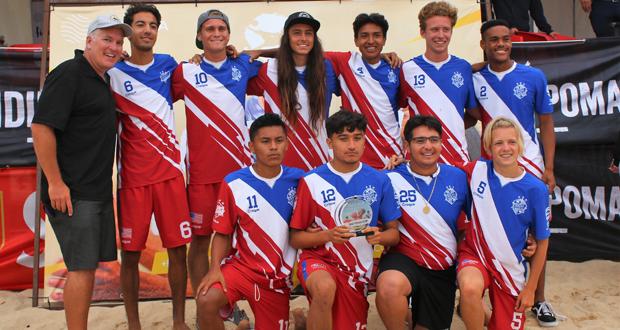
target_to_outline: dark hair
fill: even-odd
[[[389,26],[387,21],[384,16],[378,13],[373,13],[369,14],[363,13],[358,15],[355,19],[353,23],[354,37],[357,38],[359,30],[365,25],[371,23],[378,25],[382,30],[384,38],[387,38],[387,33]]]
[[[308,56],[306,66],[305,79],[307,87],[310,116],[310,124],[315,131],[319,131],[319,123],[323,121],[327,112],[326,97],[327,92],[326,81],[326,73],[322,45],[315,30],[314,33],[314,44]],[[285,29],[280,41],[280,46],[277,53],[278,64],[277,69],[277,75],[278,81],[277,86],[281,102],[281,112],[292,127],[295,127],[300,106],[297,96],[298,79],[293,54],[288,35],[288,29]]]
[[[155,6],[151,4],[138,3],[134,3],[130,5],[125,14],[123,20],[125,24],[132,25],[134,15],[141,12],[148,12],[154,15],[156,19],[158,28],[160,26],[161,20],[161,15],[159,11]]]
[[[489,29],[496,26],[504,26],[509,29],[510,29],[510,25],[506,20],[500,19],[493,19],[495,20],[490,20],[483,23],[480,29],[481,36],[484,37],[484,33]]]
[[[250,141],[253,141],[258,132],[261,128],[275,126],[281,126],[286,136],[287,130],[286,125],[279,115],[272,113],[266,113],[253,121],[249,129]]]
[[[353,112],[343,108],[329,117],[326,121],[326,127],[327,137],[331,138],[333,134],[342,133],[345,129],[349,132],[353,132],[356,128],[365,133],[366,132],[367,122],[366,118],[361,113]]]
[[[430,116],[415,115],[407,121],[404,130],[405,139],[407,142],[411,142],[413,138],[413,130],[420,126],[425,126],[432,130],[434,130],[438,132],[441,137],[442,133],[442,126],[438,119],[434,117]]]

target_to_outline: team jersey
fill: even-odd
[[[305,71],[301,72],[297,71],[298,84],[297,89],[297,98],[300,108],[298,113],[296,126],[287,122],[288,129],[287,134],[290,145],[284,159],[283,165],[309,170],[326,163],[329,159],[329,152],[326,140],[327,136],[324,121],[318,123],[315,130],[312,125],[310,119],[310,111],[306,84]],[[263,64],[257,77],[251,80],[248,90],[248,94],[264,96],[265,102],[265,112],[270,113],[282,114],[280,96],[278,90],[277,59],[271,59]],[[339,93],[338,84],[331,62],[325,59],[326,90],[326,111],[325,116],[327,118],[332,95]]]
[[[465,165],[464,169],[468,175],[469,187],[472,194],[471,222],[466,233],[464,244],[475,253],[484,265],[491,273],[495,281],[502,290],[516,297],[524,286],[526,278],[526,261],[520,252],[526,247],[526,239],[531,230],[536,240],[544,240],[550,237],[549,222],[551,213],[547,189],[542,181],[525,171],[519,178],[505,178],[497,174],[494,169],[491,161],[482,158],[477,161]]]
[[[434,116],[442,123],[442,149],[440,161],[448,164],[455,165],[469,160],[465,135],[464,113],[466,109],[471,109],[477,106],[473,88],[471,67],[468,62],[451,54],[446,61],[439,63],[431,62],[421,55],[404,63],[401,72],[400,97],[402,107],[408,106],[418,115]]]
[[[304,172],[295,168],[282,167],[280,174],[276,178],[268,179],[260,177],[251,166],[233,172],[226,176],[221,186],[213,222],[213,230],[218,233],[229,235],[233,234],[233,253],[224,262],[230,264],[264,288],[279,289],[290,287],[290,276],[296,256],[296,250],[289,246],[289,224],[295,200],[297,185]]]
[[[519,163],[529,172],[540,178],[544,172],[544,161],[536,133],[535,122],[535,114],[552,114],[553,108],[547,90],[547,80],[541,70],[523,65],[514,62],[512,69],[499,73],[492,72],[488,65],[480,71],[474,74],[474,85],[476,96],[481,107],[483,129],[492,119],[501,116],[511,119],[518,124],[523,136],[525,148],[523,156],[519,158]]]
[[[367,165],[361,163],[359,168],[352,173],[338,173],[327,163],[306,174],[299,184],[296,203],[290,227],[299,230],[304,230],[313,225],[327,231],[339,225],[335,221],[339,207],[346,198],[356,196],[363,199],[370,204],[372,211],[372,218],[369,226],[376,226],[379,219],[385,224],[400,218],[401,213],[394,198],[394,191],[385,173],[378,171]],[[355,237],[342,244],[325,243],[325,245],[301,250],[299,259],[315,258],[334,266],[349,276],[349,284],[355,289],[363,288],[372,275],[373,257],[373,248],[364,237]]]
[[[457,248],[457,221],[462,211],[466,211],[470,201],[466,174],[457,168],[444,164],[439,164],[436,172],[431,176],[421,176],[414,173],[408,165],[402,164],[387,173],[395,192],[395,197],[401,208],[403,216],[399,225],[400,239],[399,244],[391,249],[407,256],[423,267],[434,270],[444,270],[449,268],[455,263]],[[426,205],[430,208],[425,212]]]
[[[249,79],[257,75],[260,66],[260,62],[249,63],[249,56],[243,54],[236,58],[227,58],[219,69],[203,60],[199,66],[191,63],[181,63],[173,75],[173,91],[175,98],[184,98],[186,114],[188,141],[188,149],[187,160],[190,184],[206,184],[219,183],[228,173],[251,164],[251,156],[248,146],[248,130],[246,126],[244,109],[246,89]]]
[[[164,181],[182,175],[180,148],[175,135],[174,126],[173,101],[171,93],[171,75],[178,63],[171,56],[162,54],[155,54],[152,64],[141,66],[135,65],[126,61],[121,61],[108,71],[111,86],[119,114],[119,122],[118,127],[119,137],[118,168],[120,175],[119,188],[126,188],[144,186]]]
[[[382,169],[389,162],[389,158],[393,155],[403,155],[403,149],[400,136],[400,128],[398,118],[399,107],[397,98],[400,78],[400,68],[392,68],[383,58],[375,68],[364,61],[361,54],[357,52],[326,52],[325,56],[333,63],[336,74],[339,80],[342,96],[342,104],[345,109],[364,114],[368,122],[368,127],[366,131],[366,147],[361,161],[377,169]]]

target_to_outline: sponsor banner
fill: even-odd
[[[527,63],[541,69],[548,79],[548,88],[554,108],[553,116],[556,130],[557,144],[555,158],[555,173],[557,185],[551,197],[553,219],[551,223],[552,235],[549,254],[549,259],[576,261],[595,259],[620,260],[620,185],[620,177],[608,170],[611,160],[610,152],[620,130],[620,93],[618,86],[620,75],[620,38],[600,38],[569,42],[529,43],[514,43],[512,55],[520,63]]]
[[[40,251],[40,262],[39,285],[43,287],[43,277],[45,226],[41,217],[36,218],[33,211],[35,207],[36,175],[36,167],[24,167],[20,168],[0,168],[0,275],[0,290],[23,290],[32,287],[34,250],[33,242],[34,236],[35,221],[41,221],[41,229],[40,236],[41,240]]]
[[[36,164],[32,143],[30,127],[39,95],[40,51],[26,50],[18,51],[11,48],[0,48],[0,166],[30,166]]]
[[[567,42],[513,43],[512,57],[520,63],[527,63],[542,70],[548,79],[548,89],[554,108],[554,120],[558,145],[576,145],[607,144],[614,143],[620,129],[617,123],[620,118],[620,37],[601,38]]]
[[[551,201],[553,218],[551,224],[552,237],[550,247],[549,258],[555,260],[582,261],[598,259],[620,260],[620,175],[611,173],[608,169],[611,161],[610,154],[611,147],[604,145],[560,146],[556,148],[555,169],[557,185],[551,197]]]

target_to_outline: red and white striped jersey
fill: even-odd
[[[260,62],[250,63],[248,55],[241,55],[236,58],[227,58],[223,64],[218,68],[204,61],[199,65],[188,63],[181,63],[173,75],[173,91],[175,98],[183,98],[185,103],[188,140],[188,152],[186,161],[188,165],[189,184],[210,184],[220,182],[226,175],[251,163],[251,156],[248,146],[248,129],[245,122],[245,97],[248,81],[258,73]]]
[[[177,65],[176,61],[169,55],[155,54],[152,64],[140,66],[124,61],[117,63],[115,67],[108,71],[111,86],[119,113],[119,156],[118,167],[120,175],[119,188],[137,187],[160,182],[182,175],[180,148],[174,132],[174,118],[172,105],[173,101],[171,93],[171,76]]]

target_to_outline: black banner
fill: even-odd
[[[557,141],[554,169],[557,185],[551,199],[553,219],[551,225],[552,236],[550,244],[549,258],[555,260],[581,261],[596,259],[620,260],[620,177],[608,170],[611,160],[610,152],[620,130],[620,92],[618,86],[620,75],[620,38],[602,38],[576,42],[526,43],[513,43],[513,57],[520,63],[527,63],[542,70],[548,79],[550,96],[554,106],[554,119]]]
[[[576,145],[607,144],[614,143],[620,129],[618,122],[620,115],[620,92],[619,88],[620,68],[620,38],[601,38],[582,41],[566,42],[514,43],[512,53],[514,59],[521,63],[527,63],[543,70],[548,80],[548,87],[551,100],[554,105],[554,120],[558,145]]]
[[[41,52],[29,50],[17,50],[3,47],[0,51],[0,166],[4,167],[17,166],[30,166],[36,164],[31,138],[30,126],[35,111],[39,93],[39,76]]]

